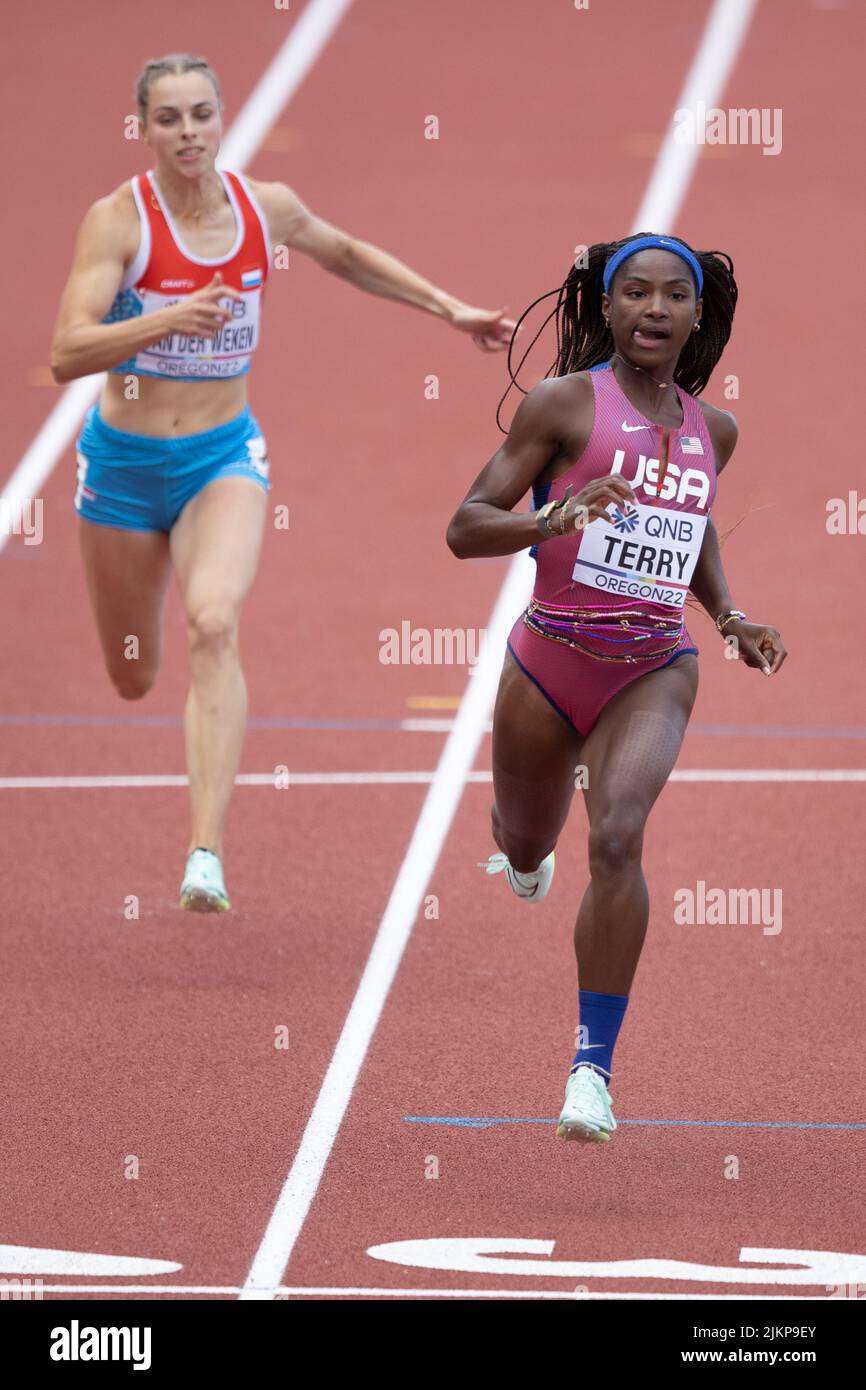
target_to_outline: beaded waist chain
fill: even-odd
[[[605,607],[569,608],[544,603],[533,596],[524,615],[524,625],[538,635],[574,648],[598,660],[630,663],[652,660],[676,650],[682,643],[685,633],[683,618],[661,616],[656,618],[640,610]],[[581,636],[603,643],[610,648],[609,652],[594,651],[579,640]],[[673,639],[670,645],[659,648],[654,645],[657,640]],[[650,643],[654,650],[641,650]]]

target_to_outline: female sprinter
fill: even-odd
[[[141,127],[155,166],[91,206],[81,227],[52,346],[52,371],[58,383],[107,369],[106,383],[77,440],[79,537],[86,579],[109,676],[122,698],[140,699],[154,683],[160,659],[162,608],[171,568],[177,576],[187,620],[192,679],[184,717],[192,816],[192,829],[180,906],[197,911],[227,910],[230,906],[222,874],[223,828],[244,737],[248,696],[238,654],[239,613],[257,569],[269,488],[266,443],[247,405],[246,374],[258,343],[261,299],[274,246],[285,245],[309,254],[327,270],[365,290],[438,315],[489,351],[507,346],[515,325],[503,313],[472,308],[432,285],[397,260],[314,216],[290,188],[214,168],[222,132],[222,106],[217,78],[205,60],[181,53],[148,63],[136,84]]]
[[[494,710],[492,834],[501,851],[485,866],[490,874],[503,870],[514,893],[534,903],[546,896],[553,875],[555,847],[578,782],[583,788],[589,823],[588,857],[591,879],[579,910],[574,937],[579,977],[580,1032],[556,1134],[584,1141],[607,1141],[616,1127],[606,1082],[647,926],[649,897],[640,862],[646,819],[676,760],[698,688],[697,650],[682,620],[689,588],[746,663],[773,675],[787,655],[777,632],[733,607],[709,510],[738,434],[733,416],[695,398],[705,387],[729,337],[737,295],[732,262],[718,252],[694,252],[678,238],[644,235],[593,247],[558,290],[556,371],[530,391],[516,412],[508,438],[477,479],[449,525],[448,544],[458,557],[503,555],[536,545],[537,572],[533,597],[511,632]],[[531,484],[535,512],[512,513]]]

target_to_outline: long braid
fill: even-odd
[[[614,350],[613,336],[605,323],[601,305],[604,266],[617,249],[645,233],[637,233],[620,241],[594,244],[571,267],[562,285],[537,298],[522,314],[509,346],[507,364],[510,384],[497,405],[496,424],[506,434],[500,422],[500,411],[513,385],[527,395],[517,378],[525,360],[550,318],[556,319],[557,357],[544,376],[559,376],[586,370],[609,360]],[[685,391],[696,397],[705,388],[730,336],[738,294],[732,259],[725,253],[717,251],[696,252],[680,238],[671,238],[692,251],[700,263],[704,278],[702,295],[703,307],[700,332],[692,335],[681,351],[674,373],[674,380]],[[536,305],[552,295],[558,295],[556,306],[547,317],[524,353],[516,371],[512,371],[512,351],[518,327]]]

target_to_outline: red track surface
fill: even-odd
[[[170,1283],[242,1285],[307,1122],[426,792],[418,786],[239,787],[229,822],[226,872],[236,909],[227,919],[190,919],[175,907],[188,822],[184,789],[0,790],[4,832],[2,1032],[4,1051],[2,1243],[168,1259],[184,1266]],[[432,884],[441,918],[418,921],[284,1284],[299,1287],[556,1288],[557,1280],[407,1270],[370,1259],[368,1246],[410,1238],[470,1236],[556,1240],[556,1259],[662,1258],[735,1266],[742,1246],[866,1252],[860,1185],[864,1130],[624,1126],[602,1151],[556,1143],[551,1126],[419,1127],[403,1116],[553,1116],[558,1110],[577,1012],[570,929],[586,879],[584,816],[578,805],[563,840],[555,892],[536,915],[474,867],[489,854],[489,786],[468,786]],[[561,281],[576,245],[627,233],[705,19],[705,4],[562,5],[358,0],[249,170],[257,178],[287,180],[320,215],[389,250],[469,302],[517,310]],[[724,406],[723,375],[739,376],[740,447],[720,486],[719,530],[751,511],[723,551],[736,602],[780,628],[792,655],[773,681],[725,661],[709,622],[692,621],[703,655],[695,725],[852,727],[862,723],[863,608],[843,601],[860,582],[860,539],[826,535],[825,503],[861,483],[852,449],[863,405],[853,375],[864,291],[846,272],[849,227],[863,224],[863,189],[849,162],[861,130],[862,13],[762,0],[722,105],[783,108],[784,151],[775,159],[750,146],[706,151],[675,229],[695,244],[732,253],[742,296],[732,341],[706,396]],[[492,421],[504,367],[431,319],[360,294],[297,256],[273,281],[250,399],[271,443],[275,502],[290,505],[291,530],[270,532],[242,631],[253,716],[401,720],[412,697],[461,695],[464,671],[379,664],[383,627],[485,627],[507,562],[455,562],[443,544],[447,517],[500,438]],[[617,1059],[614,1093],[618,1118],[862,1123],[860,787],[855,783],[670,784],[651,817],[644,860],[654,911]],[[260,7],[223,4],[152,4],[136,14],[136,40],[96,5],[53,8],[48,49],[43,9],[19,12],[0,99],[12,206],[4,212],[6,265],[27,268],[6,287],[7,477],[59,393],[45,385],[49,330],[85,205],[146,164],[145,151],[121,138],[138,61],[167,49],[204,50],[223,77],[230,118],[269,61],[294,16]],[[45,486],[45,543],[11,542],[0,558],[4,619],[3,714],[180,715],[188,671],[180,606],[171,594],[161,681],[143,704],[122,705],[104,677],[76,550],[71,450]],[[183,772],[181,729],[116,725],[2,727],[2,776]],[[243,770],[433,769],[445,734],[371,730],[251,729]],[[862,739],[688,736],[680,768],[862,766]],[[668,907],[676,887],[705,883],[782,888],[785,928],[773,938],[754,927],[674,927]],[[593,1292],[787,1292],[652,1279],[593,1279]],[[126,895],[140,895],[141,921],[124,920]],[[439,142],[422,139],[429,113],[441,121]],[[440,400],[424,400],[427,374],[440,377]],[[142,1162],[137,1182],[122,1176],[128,1154]],[[289,1027],[288,1053],[272,1046],[278,1025]],[[723,1178],[727,1156],[739,1157],[739,1181]]]

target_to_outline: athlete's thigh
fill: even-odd
[[[130,637],[138,638],[136,672],[153,676],[159,664],[162,628],[162,613],[171,567],[167,533],[158,530],[142,531],[105,526],[78,517],[79,544],[88,591],[109,675],[125,677],[130,670],[128,653],[137,650],[129,644]]]
[[[639,676],[610,700],[582,746],[581,760],[588,771],[584,797],[591,825],[618,807],[639,821],[645,819],[665,784],[679,754],[698,688],[698,659],[688,653],[671,664]]]
[[[580,759],[581,737],[556,711],[534,683],[522,671],[507,650],[494,709],[492,752],[494,796],[497,811],[511,833],[529,838],[547,839],[558,834],[567,817],[575,788],[575,770]]]
[[[238,611],[253,581],[259,560],[267,508],[267,494],[254,480],[238,476],[216,478],[200,490],[183,508],[170,534],[171,555],[181,592],[188,614],[194,613],[200,605],[216,603]]]

